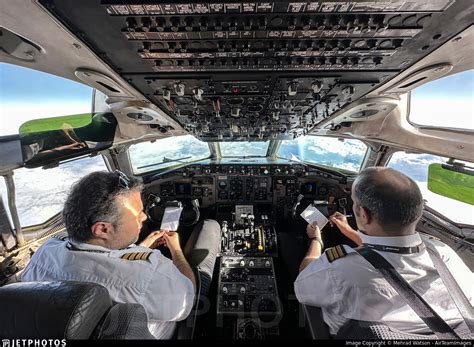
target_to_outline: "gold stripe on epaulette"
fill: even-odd
[[[331,263],[336,260],[345,257],[347,254],[343,246],[339,245],[338,246],[332,247],[327,249],[325,252],[329,262]]]
[[[126,253],[121,256],[121,259],[130,260],[148,260],[151,254],[151,252],[135,252],[131,253]]]

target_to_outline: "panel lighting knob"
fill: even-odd
[[[302,23],[302,29],[305,30],[310,30],[313,22],[311,18],[309,17],[303,17],[301,21]]]
[[[137,22],[136,22],[135,18],[131,17],[127,17],[126,20],[127,30],[131,32],[134,32],[137,26]]]
[[[267,25],[267,18],[264,16],[260,17],[259,16],[258,23],[258,29],[261,30],[265,30],[265,29]]]
[[[162,18],[158,18],[157,16],[156,21],[156,27],[157,31],[163,32],[165,28],[165,20]]]
[[[171,27],[171,31],[176,32],[179,30],[180,23],[179,18],[173,17],[175,18],[171,18],[170,22],[171,24],[170,29]]]
[[[236,18],[234,17],[230,19],[229,24],[229,30],[232,31],[236,31],[238,26],[238,22]]]
[[[287,20],[287,26],[288,30],[295,30],[296,26],[296,18],[294,17],[288,17]]]
[[[223,28],[222,21],[218,18],[216,18],[214,24],[214,30],[219,31],[221,31]]]
[[[207,31],[208,29],[208,22],[207,18],[202,18],[200,22],[199,21],[199,26],[201,31]]]
[[[144,32],[148,32],[150,30],[151,22],[150,18],[148,17],[144,17],[141,19],[142,25],[142,29]]]
[[[185,26],[185,30],[189,32],[192,32],[194,27],[194,22],[193,18],[189,17],[186,17],[184,21]]]

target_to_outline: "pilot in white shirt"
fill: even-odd
[[[53,281],[62,280],[94,282],[102,285],[108,289],[112,299],[117,302],[142,304],[147,313],[150,332],[158,339],[168,339],[173,337],[176,321],[186,319],[192,308],[195,294],[195,281],[194,274],[184,255],[176,232],[160,231],[153,232],[137,246],[134,245],[137,240],[143,223],[146,219],[140,193],[141,187],[121,173],[96,172],[86,176],[73,186],[64,206],[63,217],[70,240],[51,239],[39,248],[32,258],[22,274],[22,281]],[[206,220],[197,237],[190,237],[201,248],[209,248],[208,254],[201,264],[206,276],[210,279],[219,245],[220,229],[216,221]],[[172,259],[163,256],[160,251],[152,249],[162,245],[169,249]]]
[[[371,168],[362,171],[354,183],[352,189],[353,208],[358,228],[364,232],[356,232],[351,228],[342,214],[337,213],[331,217],[331,222],[358,245],[365,244],[375,246],[374,250],[384,257],[412,287],[453,329],[463,321],[461,316],[437,272],[425,247],[436,249],[469,301],[473,302],[473,274],[454,251],[450,247],[431,237],[417,233],[415,227],[421,215],[423,204],[421,194],[415,182],[395,170],[384,168]],[[308,225],[307,234],[312,241],[304,259],[300,266],[300,272],[294,284],[295,293],[299,302],[321,308],[324,320],[332,335],[336,335],[339,329],[350,319],[356,320],[382,322],[393,328],[410,333],[428,333],[432,332],[396,291],[373,266],[349,246],[341,245],[329,249],[321,256],[322,243],[319,228]]]
[[[101,246],[71,241],[64,241],[54,238],[44,244],[33,256],[29,264],[22,274],[22,281],[55,281],[59,280],[91,282],[100,284],[107,288],[112,299],[117,302],[128,303],[137,303],[143,305],[147,313],[149,330],[157,339],[169,339],[173,337],[176,321],[185,319],[189,314],[193,306],[194,294],[193,283],[176,268],[171,260],[162,255],[160,251],[138,246],[120,250],[110,250]]]

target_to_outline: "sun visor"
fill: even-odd
[[[73,115],[59,117],[38,119],[29,121],[23,124],[20,128],[20,142],[25,166],[30,168],[42,166],[52,166],[56,165],[61,161],[99,152],[108,148],[112,145],[117,125],[117,121],[112,113],[89,113],[85,114]]]

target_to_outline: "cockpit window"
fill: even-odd
[[[269,142],[219,142],[222,157],[265,157],[267,153]]]
[[[13,176],[15,187],[16,204],[21,226],[25,227],[43,223],[54,216],[61,211],[70,189],[74,183],[89,173],[97,171],[108,171],[102,156],[96,156],[92,157],[86,157],[71,161],[62,163],[61,165],[46,170],[40,167],[31,169],[25,168],[16,169]],[[0,193],[5,204],[7,203],[7,191],[4,179],[0,176]]]
[[[474,70],[469,70],[442,78],[431,82],[414,89],[411,95],[409,120],[413,125],[436,127],[465,129],[466,130],[474,130]]]
[[[197,139],[191,135],[184,135],[184,136],[164,138],[153,142],[145,142],[132,145],[129,150],[131,162],[134,174],[140,174],[155,170],[174,166],[206,158],[210,156],[210,152],[208,144]]]
[[[92,88],[83,84],[46,73],[26,68],[8,64],[0,63],[0,108],[2,116],[0,119],[0,136],[18,134],[20,126],[26,122],[33,119],[44,118],[87,113],[91,113],[92,97]]]
[[[308,162],[354,172],[359,172],[368,147],[361,141],[352,139],[341,139],[328,137],[314,136],[304,136],[296,139],[283,141],[278,152],[279,157],[291,160]]]
[[[421,154],[400,152],[396,152],[392,156],[388,164],[388,166],[405,174],[414,180],[418,185],[422,193],[427,205],[456,223],[470,225],[474,225],[474,206],[469,204],[436,194],[428,189],[428,167],[430,164],[437,163],[443,164],[447,162],[448,158],[438,156],[429,154]],[[465,163],[473,167],[473,163]]]

